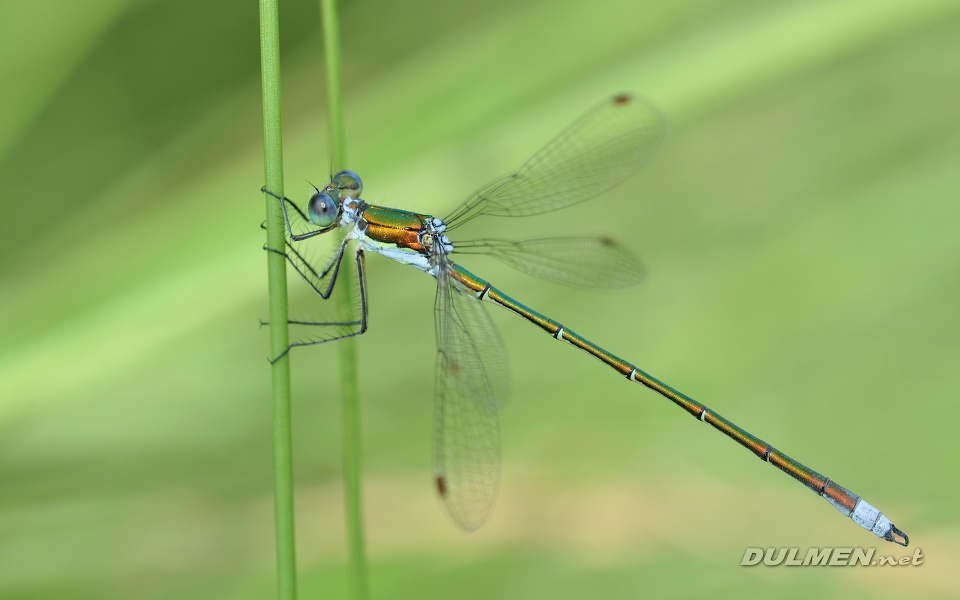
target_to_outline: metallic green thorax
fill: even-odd
[[[421,236],[425,226],[425,220],[430,218],[430,216],[371,205],[365,205],[360,215],[358,224],[365,236],[378,242],[395,245],[402,248],[408,248],[417,252],[425,252]]]
[[[373,205],[365,205],[363,212],[363,218],[369,222],[385,226],[402,229],[419,229],[423,227],[424,219],[430,216],[421,214]]]

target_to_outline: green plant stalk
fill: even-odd
[[[297,596],[297,575],[296,571],[290,397],[289,355],[286,351],[289,343],[286,271],[285,257],[275,252],[266,252],[268,273],[270,332],[270,357],[283,356],[271,364],[273,407],[275,519],[278,583],[280,600],[295,600]],[[277,0],[260,0],[260,32],[264,133],[265,188],[279,195],[283,196],[283,180],[279,48],[279,24]],[[267,247],[282,251],[285,246],[285,228],[280,201],[265,193],[266,206]]]
[[[339,341],[341,383],[342,447],[347,530],[350,558],[349,562],[350,578],[355,598],[363,600],[368,597],[367,573],[361,503],[360,471],[361,453],[358,388],[358,374],[355,337]],[[320,5],[323,30],[326,71],[327,97],[331,155],[334,173],[346,167],[345,135],[342,108],[339,25],[335,0],[321,0]],[[349,285],[341,285],[337,290],[337,304],[342,320],[352,319],[352,291]],[[340,276],[344,282],[352,281],[351,269],[356,268],[352,261],[343,261]]]

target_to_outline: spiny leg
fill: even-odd
[[[323,269],[319,272],[311,266],[309,261],[287,241],[286,247],[293,255],[270,248],[264,245],[264,250],[282,255],[286,258],[294,268],[323,299],[328,299],[337,280],[341,263],[349,238],[345,238]],[[332,269],[333,273],[325,289],[321,290],[310,276],[320,282],[329,274]],[[305,272],[304,269],[310,273]]]
[[[367,318],[368,314],[366,280],[364,267],[366,262],[362,249],[357,249],[356,256],[356,264],[360,289],[361,316],[360,321],[326,322],[288,321],[292,324],[310,326],[339,327],[360,326],[359,330],[325,339],[291,343],[281,354],[270,360],[271,364],[283,357],[294,347],[316,345],[360,335],[367,331]]]

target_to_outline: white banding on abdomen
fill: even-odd
[[[858,502],[851,516],[852,520],[862,527],[875,533],[878,537],[885,538],[891,529],[892,523],[876,508],[861,498]]]

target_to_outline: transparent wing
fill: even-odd
[[[479,215],[516,216],[532,215],[568,207],[600,194],[621,183],[650,161],[662,144],[667,132],[666,120],[657,109],[643,101],[625,94],[608,100],[589,111],[528,160],[515,172],[492,182],[471,195],[463,204],[444,220],[449,231]]]
[[[467,530],[477,529],[485,520],[496,497],[500,475],[500,437],[498,413],[509,393],[509,371],[502,345],[496,330],[480,301],[469,292],[463,291],[446,275],[446,262],[444,258],[439,281],[435,310],[438,349],[435,377],[435,453],[437,490],[447,509],[459,526]]]
[[[544,279],[574,286],[607,289],[629,287],[637,284],[644,278],[644,269],[637,256],[608,237],[562,237],[521,241],[485,240],[458,242],[455,247],[455,253],[490,255],[524,273]]]

